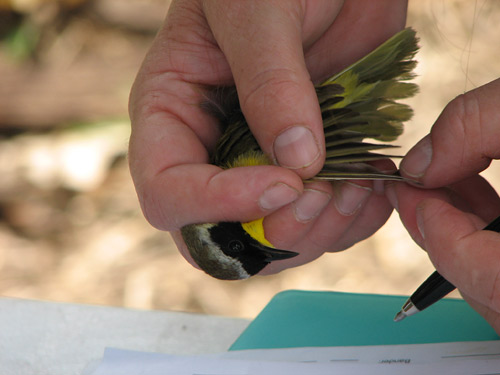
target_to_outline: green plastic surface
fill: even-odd
[[[457,299],[443,299],[422,312],[396,323],[393,318],[407,298],[400,296],[303,291],[291,290],[277,294],[234,343],[230,350],[319,346],[343,346],[408,344],[467,341],[499,340],[498,336],[485,320],[470,307],[465,301]]]

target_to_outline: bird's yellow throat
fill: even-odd
[[[230,162],[229,168],[249,166],[267,165],[271,164],[269,159],[263,152],[259,151],[250,151],[238,156],[236,159],[235,159]],[[265,237],[263,222],[264,218],[260,218],[246,223],[241,223],[244,230],[253,238],[260,243],[266,246],[274,248],[274,247]]]
[[[273,248],[275,247],[265,238],[263,223],[264,218],[260,218],[246,223],[241,223],[244,230],[253,238],[260,243],[264,245]]]

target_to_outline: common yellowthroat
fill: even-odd
[[[326,160],[322,170],[311,180],[368,179],[401,180],[400,175],[382,173],[368,162],[393,157],[373,152],[382,149],[397,147],[389,144],[364,142],[366,138],[387,142],[395,140],[403,131],[403,123],[411,118],[413,113],[410,107],[396,101],[414,95],[418,90],[417,84],[406,82],[414,77],[413,70],[416,64],[413,58],[418,50],[416,34],[412,28],[406,28],[389,39],[373,51],[352,65],[315,86],[322,114],[326,146]],[[265,238],[262,218],[248,223],[232,222],[206,223],[187,225],[180,229],[193,260],[207,273],[219,279],[244,279],[256,274],[271,262],[297,256],[295,252],[277,249]],[[235,87],[223,87],[214,89],[202,106],[219,120],[222,133],[212,156],[212,163],[223,168],[272,164],[271,160],[260,148],[249,128],[240,108]]]

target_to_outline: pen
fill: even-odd
[[[405,303],[401,309],[394,318],[395,323],[396,322],[400,321],[407,317],[417,313],[437,302],[455,289],[455,286],[448,281],[436,271],[435,271],[421,284]],[[500,216],[499,216],[482,230],[490,230],[491,231],[500,232]]]

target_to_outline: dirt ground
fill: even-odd
[[[144,309],[174,310],[253,318],[276,292],[287,289],[327,290],[368,293],[409,294],[433,269],[425,253],[412,242],[395,214],[377,234],[345,252],[326,255],[310,264],[269,277],[256,277],[248,281],[227,282],[215,280],[189,266],[178,253],[168,234],[152,228],[142,216],[128,170],[126,155],[130,124],[127,117],[127,97],[136,72],[169,5],[165,0],[0,1],[0,296],[119,306]],[[408,24],[416,28],[421,38],[417,81],[422,92],[410,102],[416,112],[400,142],[404,152],[426,133],[448,101],[454,97],[500,76],[500,53],[499,42],[500,4],[495,1],[410,1]],[[485,175],[496,186],[500,186],[498,167],[495,162]]]

